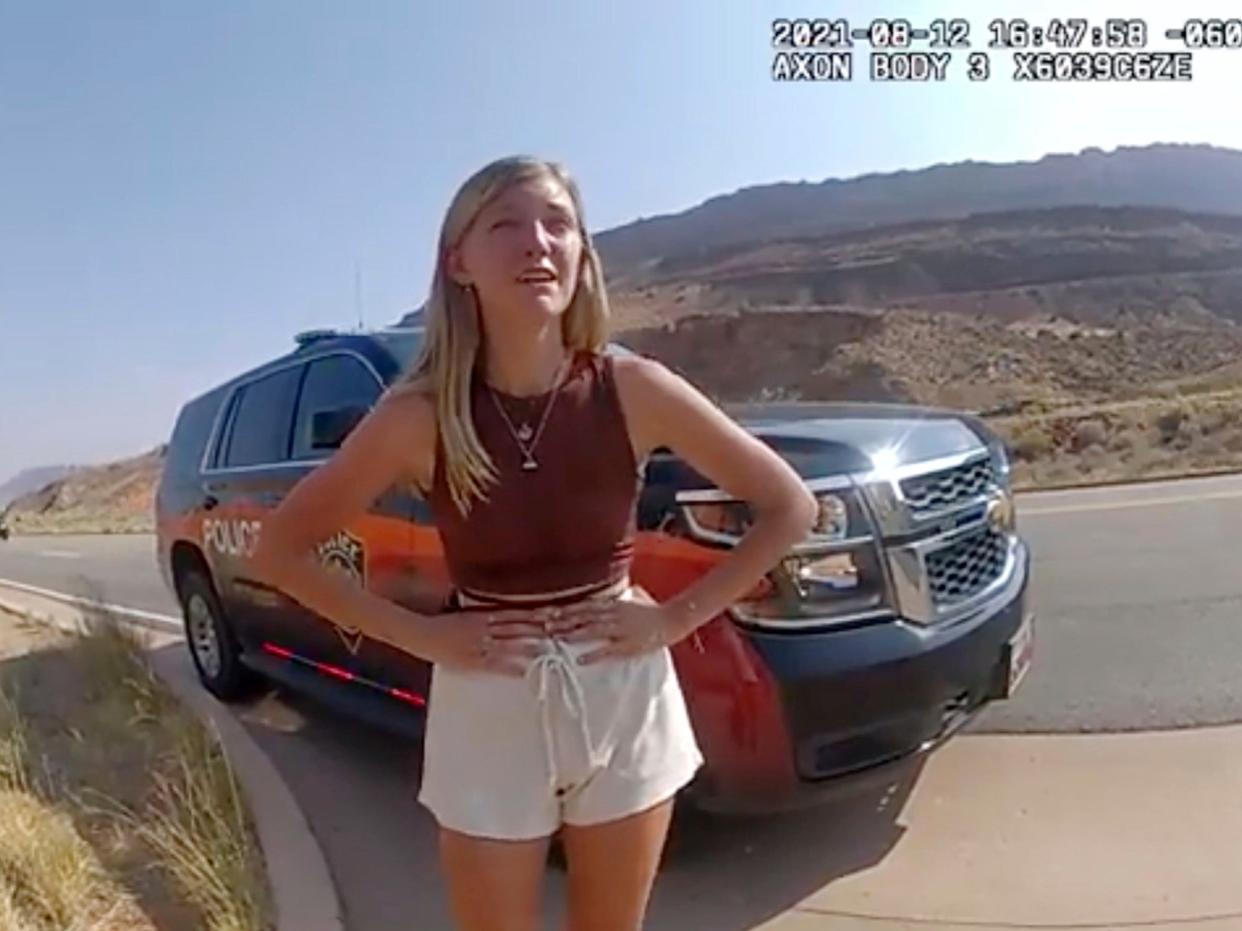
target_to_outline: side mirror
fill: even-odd
[[[319,411],[312,414],[311,437],[311,448],[315,450],[338,448],[346,437],[368,412],[368,408],[356,405]]]

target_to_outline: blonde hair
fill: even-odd
[[[448,273],[446,258],[450,249],[456,247],[483,208],[512,184],[549,177],[559,182],[573,202],[583,247],[575,294],[562,317],[561,338],[568,349],[599,352],[607,342],[610,313],[600,259],[587,232],[581,195],[576,182],[560,163],[527,156],[511,156],[491,162],[466,180],[454,195],[442,223],[430,294],[423,313],[425,332],[422,349],[410,369],[395,382],[389,393],[418,392],[432,397],[444,459],[443,468],[452,499],[463,516],[469,512],[472,498],[488,499],[484,488],[500,478],[476,431],[471,414],[471,380],[484,336],[477,296],[471,287],[458,284]]]

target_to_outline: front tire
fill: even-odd
[[[241,663],[239,644],[226,618],[219,600],[209,579],[198,570],[191,570],[182,579],[179,588],[186,643],[200,682],[213,695],[222,701],[234,701],[250,696],[256,689],[259,677]]]

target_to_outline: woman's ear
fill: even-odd
[[[445,253],[445,268],[448,275],[455,283],[463,287],[469,286],[471,282],[463,263],[460,248],[451,246]]]

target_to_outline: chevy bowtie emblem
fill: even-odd
[[[346,531],[341,531],[328,540],[319,545],[317,552],[323,565],[330,570],[342,572],[365,586],[365,553],[363,541]],[[348,628],[336,624],[337,631],[350,655],[356,655],[360,648],[363,636],[359,628]]]

